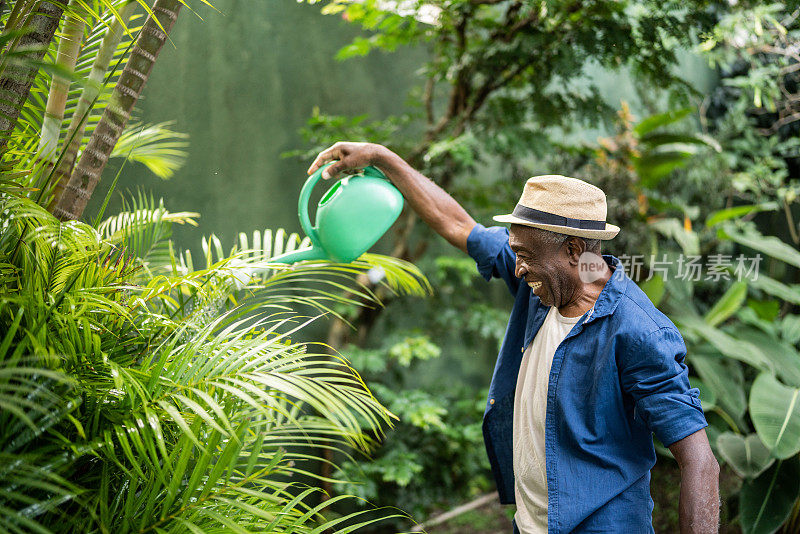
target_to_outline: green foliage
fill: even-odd
[[[154,174],[160,178],[165,179],[172,177],[177,170],[182,167],[187,157],[186,148],[188,147],[187,134],[176,132],[171,129],[173,122],[163,122],[158,124],[148,125],[130,124],[120,137],[112,152],[110,157],[121,157],[144,164]]]
[[[708,191],[693,191],[684,185],[686,169],[704,158],[711,157],[722,149],[712,137],[695,132],[688,119],[694,108],[685,108],[651,115],[637,121],[624,101],[616,123],[616,134],[612,137],[600,138],[592,162],[582,166],[577,174],[607,191],[614,191],[615,195],[609,197],[609,213],[613,214],[614,223],[626,230],[620,237],[609,244],[615,250],[620,250],[629,255],[639,255],[649,258],[657,253],[672,251],[674,242],[685,255],[699,255],[701,236],[693,230],[692,221],[700,216],[700,209],[696,203],[701,195],[708,196]],[[666,238],[668,246],[660,246],[660,238]]]
[[[700,47],[706,52],[711,64],[720,68],[724,74],[723,85],[709,100],[713,103],[709,113],[719,132],[718,139],[729,148],[723,161],[725,170],[734,174],[733,185],[741,197],[754,203],[769,201],[791,204],[797,196],[799,184],[790,167],[798,152],[796,113],[798,98],[795,76],[797,58],[793,48],[800,35],[795,14],[796,2],[785,4],[755,4],[750,8],[725,14]],[[792,239],[797,246],[797,227],[793,225]]]
[[[795,142],[785,136],[792,123],[783,120],[781,112],[794,99],[789,89],[786,67],[797,63],[780,52],[797,41],[795,15],[788,16],[781,6],[758,6],[723,17],[704,45],[710,59],[725,70],[725,110],[715,109],[710,125],[721,145],[717,175],[733,175],[726,192],[730,201],[707,214],[704,227],[696,229],[706,254],[742,252],[763,258],[759,275],[727,285],[723,293],[716,287],[713,298],[687,306],[684,300],[667,298],[667,311],[683,331],[689,350],[688,362],[716,398],[715,405],[707,407],[708,432],[720,460],[728,463],[743,480],[739,501],[739,519],[744,532],[774,532],[783,525],[788,533],[797,527],[800,492],[797,482],[800,413],[796,408],[800,378],[800,338],[794,332],[799,317],[793,305],[798,305],[797,276],[800,258],[797,254],[797,228],[792,211],[797,180],[791,171],[796,155]]]
[[[800,268],[800,252],[789,244],[774,236],[766,236],[760,233],[752,223],[748,224],[741,224],[737,227],[732,225],[723,225],[719,232],[721,238],[725,238],[730,239],[744,246],[780,260],[786,263]]]
[[[444,430],[445,425],[442,418],[447,414],[447,410],[441,403],[441,399],[421,390],[410,390],[396,393],[385,385],[376,384],[372,387],[377,396],[382,399],[391,411],[402,421],[422,430],[431,430],[435,429]]]
[[[670,175],[673,171],[686,165],[689,159],[696,155],[701,147],[711,147],[717,151],[721,151],[719,144],[711,137],[693,132],[685,133],[664,132],[662,128],[677,123],[688,116],[693,111],[692,107],[649,116],[634,127],[633,132],[637,143],[631,158],[635,171],[640,178],[644,187],[650,188],[656,185],[662,179]]]
[[[364,117],[324,117],[315,110],[305,134],[313,144],[312,152],[345,138],[388,144],[425,174],[454,193],[464,193],[461,200],[471,207],[485,201],[472,180],[476,166],[496,162],[499,172],[492,186],[504,189],[510,185],[509,177],[522,178],[531,166],[532,157],[543,157],[552,148],[562,148],[564,133],[611,122],[613,111],[594,82],[597,70],[633,72],[643,86],[659,88],[684,104],[692,91],[675,70],[678,50],[690,46],[695,35],[711,29],[714,7],[706,4],[686,6],[677,2],[635,2],[603,1],[586,4],[570,2],[531,3],[460,0],[398,3],[374,1],[331,0],[323,4],[322,13],[334,14],[362,27],[365,32],[338,52],[339,59],[364,55],[376,50],[392,51],[403,45],[426,51],[429,58],[421,71],[425,84],[411,94],[416,105],[405,115],[371,123]],[[669,166],[655,160],[686,159],[704,139],[700,134],[667,139],[647,138],[664,152],[641,163],[663,178]],[[489,204],[501,204],[506,191],[495,190]]]
[[[0,137],[0,152],[7,164],[3,170],[13,175],[14,182],[21,188],[16,193],[26,194],[42,205],[48,205],[58,183],[64,184],[73,172],[74,160],[81,148],[85,147],[110,102],[112,93],[125,66],[134,41],[138,36],[146,16],[153,14],[149,3],[142,0],[105,0],[88,3],[74,0],[70,2],[54,3],[63,19],[52,41],[42,44],[44,56],[40,61],[30,57],[30,51],[21,46],[21,38],[35,35],[27,25],[42,2],[9,1],[9,10],[3,10],[3,42],[9,44],[0,57],[0,77],[9,80],[20,77],[21,69],[29,69],[32,83],[29,93],[24,83],[4,89],[4,121],[12,109],[20,115]],[[110,152],[102,157],[121,157],[142,163],[160,178],[169,178],[186,160],[186,135],[171,130],[169,122],[152,125],[133,125],[122,133],[118,145],[105,140]],[[63,57],[63,44],[78,41],[76,52],[65,54],[74,59],[74,65]],[[138,5],[146,15],[132,14]],[[67,150],[74,140],[74,150]]]
[[[0,321],[4,334],[0,342],[0,455],[6,468],[0,476],[0,497],[5,524],[17,530],[110,532],[145,531],[179,532],[230,529],[238,531],[305,532],[347,525],[355,516],[325,521],[309,498],[320,491],[299,481],[314,477],[306,447],[370,449],[391,416],[368,391],[352,368],[343,360],[315,352],[315,346],[295,341],[310,321],[303,309],[329,310],[331,304],[349,301],[341,290],[348,289],[369,303],[371,293],[356,281],[357,275],[379,265],[391,273],[383,281],[391,291],[424,293],[426,287],[415,269],[397,260],[373,262],[368,258],[347,266],[313,264],[271,269],[271,276],[250,278],[248,268],[269,262],[269,257],[256,252],[221,254],[215,237],[206,240],[206,265],[196,268],[174,251],[169,238],[172,223],[192,223],[196,213],[172,213],[145,196],[131,201],[131,210],[105,220],[96,228],[79,222],[61,223],[30,200],[7,196],[2,199],[3,231],[0,235]],[[269,251],[280,254],[283,244],[275,242]]]
[[[711,326],[716,326],[723,322],[740,309],[741,306],[744,301],[747,291],[747,285],[745,281],[740,281],[733,284],[713,306],[705,315],[704,321]]]
[[[756,433],[743,436],[730,432],[724,432],[718,436],[716,442],[719,454],[741,478],[756,478],[775,462],[775,458],[770,456],[770,452],[760,439]]]
[[[407,367],[415,360],[426,360],[439,357],[441,353],[440,348],[432,343],[426,336],[417,336],[413,337],[408,337],[388,349],[388,356],[395,359],[402,366]]]
[[[440,349],[425,336],[410,336],[397,343],[388,342],[381,348],[373,350],[348,348],[354,368],[358,369],[375,395],[399,420],[368,462],[346,461],[335,478],[341,481],[337,486],[341,491],[359,496],[370,502],[386,506],[399,505],[415,515],[424,515],[436,507],[456,502],[488,488],[488,465],[482,445],[480,418],[485,400],[483,393],[477,394],[451,384],[435,391],[427,391],[415,386],[415,376],[423,373],[431,358],[440,358]]]
[[[795,503],[800,496],[800,468],[797,457],[783,462],[778,462],[769,470],[754,480],[748,480],[742,485],[740,504],[740,518],[742,529],[745,534],[767,532],[774,532],[784,525],[792,512]]]
[[[398,134],[402,132],[402,128],[408,124],[410,117],[406,116],[395,117],[391,116],[383,120],[369,120],[368,115],[359,115],[351,117],[327,115],[321,112],[320,108],[315,106],[310,117],[300,133],[311,146],[308,150],[295,150],[284,152],[281,157],[299,157],[305,161],[314,159],[319,151],[342,139],[367,139],[374,142],[389,144],[397,141]]]
[[[664,255],[674,266],[679,253],[701,256],[759,251],[766,260],[757,278],[731,283],[654,278],[643,285],[650,296],[679,326],[687,342],[689,367],[698,374],[713,448],[745,478],[739,506],[741,523],[748,532],[770,532],[786,521],[798,527],[797,497],[789,481],[798,455],[788,444],[796,426],[794,400],[800,368],[798,316],[793,306],[800,304],[797,251],[800,229],[796,221],[798,144],[797,43],[796,3],[766,6],[756,2],[720,3],[637,2],[549,3],[451,1],[411,4],[406,11],[388,9],[386,3],[334,0],[323,8],[361,25],[368,32],[339,53],[344,57],[420,44],[431,53],[423,72],[427,85],[413,95],[421,104],[410,115],[383,123],[316,115],[306,133],[315,150],[345,137],[386,143],[459,199],[478,220],[514,204],[522,181],[541,167],[586,179],[607,191],[610,215],[624,231],[607,247],[617,254]],[[440,344],[448,331],[460,336],[458,347],[480,354],[502,337],[507,313],[486,295],[473,291],[474,265],[468,259],[440,258],[435,263],[433,310],[413,308],[426,336]],[[588,65],[613,70],[626,67],[646,90],[645,103],[668,101],[668,106],[651,106],[651,115],[638,122],[624,104],[618,115],[615,134],[595,147],[567,147],[562,133],[611,123],[612,110],[593,83]],[[678,50],[694,47],[698,36],[704,41],[699,50],[722,74],[722,87],[710,95],[697,95],[674,67]],[[368,495],[380,495],[380,478],[396,461],[406,474],[422,463],[407,454],[423,448],[424,438],[391,447],[366,477]],[[423,250],[428,237],[422,232],[401,232],[397,250]],[[425,396],[413,396],[402,408],[407,418],[418,412],[433,414]],[[385,383],[391,367],[380,369],[381,356],[373,354],[364,360],[364,368]],[[387,390],[372,388],[396,401],[403,385],[392,383]],[[488,168],[488,178],[476,177],[478,168]],[[383,339],[373,344],[388,352]],[[392,129],[410,119],[409,128]],[[390,334],[396,322],[385,320]]]
[[[171,239],[172,224],[196,224],[197,213],[174,213],[144,194],[129,200],[123,212],[91,225],[76,221],[60,222],[46,211],[58,167],[73,134],[84,145],[107,105],[143,16],[137,15],[120,42],[111,43],[111,65],[100,65],[101,86],[87,78],[96,65],[101,43],[122,18],[123,1],[70,2],[64,13],[87,24],[75,71],[55,63],[59,44],[77,37],[58,34],[37,63],[15,48],[32,12],[45,2],[10,2],[2,14],[4,46],[0,68],[5,83],[20,65],[32,69],[33,91],[14,88],[23,102],[15,129],[2,137],[3,174],[0,178],[0,476],[1,530],[12,532],[295,532],[352,531],[382,518],[368,510],[331,518],[321,511],[348,496],[340,494],[323,503],[315,451],[370,451],[393,419],[343,358],[322,353],[318,344],[299,342],[310,323],[342,306],[380,306],[378,293],[423,295],[431,289],[419,270],[407,262],[372,254],[347,265],[310,262],[289,267],[270,263],[271,257],[301,244],[298,236],[264,230],[225,251],[216,235],[203,239],[203,258],[196,262],[187,251],[176,251]],[[184,160],[185,137],[162,123],[130,127],[110,154],[143,163],[160,176],[168,177]],[[55,75],[65,78],[66,120],[45,133]],[[381,280],[369,286],[359,281],[370,270],[381,270]],[[46,135],[54,136],[55,152],[42,153],[39,148]],[[85,115],[78,113],[86,88],[94,90]],[[74,128],[84,120],[88,128],[77,135]],[[69,81],[80,82],[70,94]]]
[[[773,456],[779,459],[786,459],[796,455],[800,450],[800,404],[797,400],[800,396],[800,388],[786,387],[770,374],[762,373],[757,377],[752,386],[750,396],[749,412],[756,430],[766,446],[770,449]],[[796,355],[800,360],[800,354]]]

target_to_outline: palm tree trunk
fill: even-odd
[[[57,158],[56,153],[70,85],[70,80],[59,75],[55,74],[52,79],[42,127],[39,149],[40,157],[51,163],[44,169],[48,175]],[[73,72],[76,64],[83,36],[84,21],[76,12],[78,5],[78,0],[70,0],[67,18],[59,42],[56,63],[63,71]]]
[[[111,101],[106,108],[61,196],[56,202],[53,212],[55,216],[62,220],[76,219],[81,216],[98,182],[110,155],[128,121],[131,113],[152,70],[153,65],[166,40],[178,16],[182,3],[178,0],[156,0],[152,9],[154,16],[149,16],[144,25],[112,95]]]
[[[89,82],[83,89],[68,129],[65,140],[67,144],[62,158],[56,171],[54,180],[55,186],[52,207],[56,205],[61,196],[73,170],[77,156],[88,120],[88,115],[99,93],[99,89],[103,82],[117,47],[122,39],[124,28],[139,4],[133,0],[123,5],[118,11],[120,18],[116,18],[104,36],[101,46],[95,58],[88,78]]]
[[[36,10],[24,26],[30,31],[18,40],[13,49],[18,50],[24,50],[29,49],[21,62],[11,65],[7,62],[0,78],[0,153],[7,144],[9,136],[15,127],[22,108],[28,97],[38,67],[32,63],[40,61],[43,57],[49,44],[52,39],[59,24],[63,11],[59,5],[46,1],[40,1]]]

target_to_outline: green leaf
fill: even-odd
[[[662,299],[665,293],[665,285],[664,278],[658,274],[649,279],[639,283],[639,286],[655,306],[658,306]]]
[[[706,146],[710,147],[720,153],[721,148],[718,142],[711,137],[703,134],[687,133],[669,133],[653,132],[640,136],[640,141],[655,147],[674,144],[693,144]]]
[[[756,213],[762,211],[774,211],[780,206],[775,202],[767,202],[762,204],[737,206],[716,211],[709,214],[705,222],[706,226],[709,228],[727,220],[742,217],[751,213]]]
[[[694,155],[694,151],[688,150],[675,150],[644,154],[633,162],[642,179],[642,184],[648,187],[655,187],[661,179],[667,176],[673,171],[685,165],[690,158]]]
[[[800,305],[800,284],[789,285],[759,273],[758,277],[749,279],[749,284],[753,287],[761,290],[769,294],[794,304]]]
[[[412,337],[407,337],[401,341],[395,344],[389,349],[388,353],[390,357],[396,359],[401,366],[408,367],[414,359],[422,360],[426,360],[438,358],[441,353],[441,349],[426,336],[414,336]]]
[[[748,364],[760,370],[772,372],[773,366],[770,358],[757,346],[753,344],[737,338],[719,329],[708,324],[702,320],[684,322],[683,325],[688,328],[705,339],[724,355]]]
[[[772,334],[747,326],[739,326],[736,330],[736,337],[744,340],[757,346],[770,356],[776,374],[782,381],[791,386],[800,387],[800,353],[792,346],[779,339],[776,334]]]
[[[717,357],[700,354],[692,354],[689,365],[697,372],[705,384],[715,393],[717,404],[737,420],[742,418],[746,410],[747,401],[745,395],[743,374],[739,362],[725,360]]]
[[[718,436],[716,442],[719,453],[733,470],[742,478],[756,478],[773,464],[775,460],[770,454],[769,450],[760,439],[757,434],[751,434],[744,436],[730,432],[725,432]]]
[[[796,267],[800,268],[800,251],[776,237],[763,235],[752,225],[748,225],[740,229],[731,224],[725,224],[718,231],[720,238],[728,238],[742,245],[753,249],[785,262]]]
[[[691,113],[695,109],[689,107],[650,116],[638,123],[634,129],[634,132],[641,137],[650,132],[660,127],[680,121]]]
[[[759,319],[766,322],[771,323],[776,320],[780,313],[781,302],[773,299],[767,300],[760,300],[749,298],[747,301],[747,307],[752,310]]]
[[[716,326],[723,322],[735,313],[742,305],[745,299],[747,292],[747,283],[743,281],[735,283],[723,294],[706,314],[704,318],[705,322],[712,326]]]
[[[363,37],[357,37],[349,44],[344,46],[336,53],[335,57],[338,61],[360,56],[367,56],[374,46],[373,41]]]
[[[786,459],[800,452],[800,388],[789,387],[779,382],[775,377],[768,373],[761,373],[756,379],[751,387],[749,407],[752,421],[759,436],[766,446],[770,448],[772,455],[780,459]]]
[[[796,458],[783,462],[778,462],[771,468],[756,479],[751,481],[745,481],[742,487],[739,500],[740,520],[744,534],[774,533],[786,521],[800,493],[800,469]]]
[[[789,314],[782,319],[781,326],[781,335],[787,342],[794,345],[800,342],[800,315]]]
[[[187,149],[189,144],[186,140],[189,135],[171,130],[174,120],[150,125],[129,125],[120,137],[112,152],[110,157],[114,158],[123,157],[143,164],[158,177],[164,179],[171,178],[184,164],[188,156]]]
[[[663,235],[676,241],[681,248],[684,254],[691,256],[699,255],[699,239],[697,233],[691,230],[686,230],[684,226],[683,221],[675,218],[663,218],[650,223],[650,227]]]

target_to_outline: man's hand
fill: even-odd
[[[680,529],[682,534],[693,533],[704,534],[717,533],[719,528],[719,465],[710,448],[705,430],[700,430],[669,446],[680,467],[681,473],[681,481],[679,511]]]
[[[400,191],[414,211],[435,231],[453,245],[466,252],[468,236],[476,223],[468,213],[446,192],[427,178],[415,170],[399,156],[384,146],[371,143],[347,142],[338,142],[318,155],[307,171],[310,175],[327,163],[335,162],[324,170],[322,178],[326,179],[335,177],[342,173],[353,172],[370,165],[379,168]]]
[[[309,175],[327,163],[335,161],[336,162],[323,171],[322,179],[336,178],[341,173],[352,174],[370,165],[379,165],[388,156],[393,153],[384,146],[372,143],[350,142],[338,142],[318,155],[307,171]]]

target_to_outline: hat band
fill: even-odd
[[[569,227],[571,228],[593,230],[604,230],[606,226],[605,221],[598,220],[580,219],[570,218],[538,210],[519,204],[513,210],[512,215],[532,223]]]

